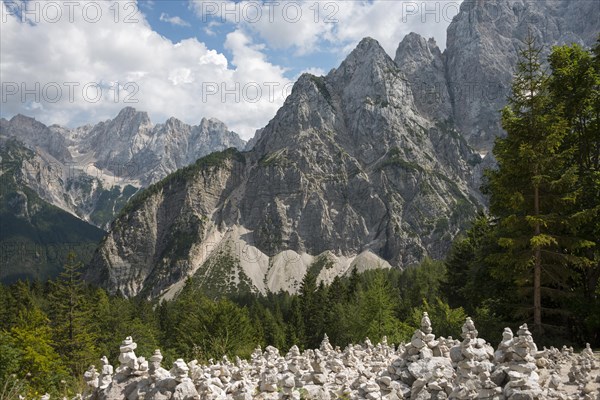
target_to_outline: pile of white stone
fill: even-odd
[[[82,397],[95,400],[151,400],[231,399],[238,400],[261,399],[386,399],[491,399],[529,400],[542,399],[574,399],[595,400],[600,399],[598,388],[598,363],[589,346],[579,355],[574,355],[572,349],[564,348],[560,351],[554,348],[538,351],[526,324],[520,327],[515,337],[510,329],[506,328],[497,350],[480,338],[472,320],[468,317],[463,326],[460,341],[449,338],[436,338],[432,331],[431,321],[425,313],[410,342],[396,348],[385,340],[375,346],[367,339],[363,345],[349,345],[343,350],[333,348],[326,335],[319,349],[301,351],[294,345],[285,356],[280,355],[278,349],[269,346],[263,351],[257,347],[249,361],[236,358],[233,363],[225,357],[219,362],[201,366],[196,360],[186,363],[182,358],[175,361],[170,370],[163,368],[161,351],[157,350],[148,360],[135,355],[136,344],[130,336],[121,343],[119,360],[120,364],[115,372],[104,356],[100,372],[93,366],[83,375],[88,387]],[[561,377],[561,370],[569,371],[565,383]]]

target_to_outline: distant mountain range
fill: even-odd
[[[0,245],[7,248],[6,254],[13,252],[12,248],[20,248],[22,237],[18,235],[15,226],[22,222],[25,227],[28,223],[27,248],[49,243],[63,243],[63,238],[69,236],[72,243],[81,242],[87,251],[78,251],[85,260],[84,252],[89,256],[113,219],[132,196],[140,190],[209,153],[233,147],[243,149],[246,144],[236,133],[229,131],[223,123],[215,119],[202,119],[199,125],[191,126],[173,118],[162,124],[153,125],[146,114],[129,107],[123,109],[114,119],[73,129],[65,128],[57,125],[47,126],[29,117],[18,115],[8,120],[0,118],[0,134],[2,161],[2,180],[6,183],[0,196],[0,201],[3,205],[3,218]],[[45,278],[60,269],[60,260],[38,262],[39,272],[22,269],[18,276]],[[11,269],[20,270],[20,266],[31,265],[31,260],[21,262],[12,258],[10,269],[6,266],[0,270],[0,279],[5,280],[12,276]],[[42,219],[49,230],[45,230],[31,220],[26,212],[27,206],[40,205],[33,214]],[[67,227],[73,224],[81,228],[80,236]]]

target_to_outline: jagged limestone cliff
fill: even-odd
[[[115,292],[152,297],[173,295],[188,276],[195,276],[206,291],[216,292],[244,290],[261,291],[295,290],[308,268],[317,268],[321,279],[328,281],[352,268],[403,267],[417,262],[426,256],[441,257],[446,253],[452,239],[475,213],[480,203],[476,189],[470,186],[472,164],[481,159],[449,125],[430,120],[419,113],[405,75],[375,40],[368,38],[362,41],[340,66],[325,77],[302,75],[284,105],[262,132],[252,151],[243,154],[232,150],[212,155],[169,177],[134,200],[114,223],[88,269],[87,278]]]

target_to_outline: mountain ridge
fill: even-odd
[[[82,261],[87,262],[107,229],[129,199],[142,188],[191,163],[214,149],[221,150],[233,145],[242,148],[246,145],[234,132],[229,131],[223,123],[215,119],[202,119],[198,126],[190,126],[172,117],[163,124],[152,124],[147,113],[124,107],[116,118],[71,129],[55,125],[48,126],[32,118],[20,114],[9,119],[0,118],[0,146],[3,187],[0,196],[2,203],[2,231],[0,237],[3,253],[0,279],[7,282],[18,278],[41,279],[53,278],[60,270],[66,259],[66,250],[75,250]],[[12,174],[16,180],[11,180],[7,174]],[[45,210],[47,215],[40,214],[39,210]],[[20,251],[28,254],[19,256]]]
[[[81,219],[102,228],[107,228],[111,220],[129,198],[140,189],[193,162],[214,150],[223,150],[229,147],[245,148],[245,142],[232,132],[220,120],[203,118],[198,125],[188,125],[172,117],[162,124],[152,124],[147,113],[126,106],[112,119],[71,129],[55,125],[47,126],[32,118],[19,114],[8,120],[0,119],[0,136],[15,138],[35,152],[37,165],[28,165],[26,184],[45,200]]]
[[[217,161],[192,170],[173,174],[117,219],[87,269],[86,279],[127,296],[167,297],[174,296],[188,276],[198,277],[203,289],[220,292],[296,290],[305,272],[315,264],[326,265],[319,271],[319,279],[326,282],[355,268],[402,267],[416,263],[426,255],[439,258],[449,246],[452,238],[481,205],[476,190],[470,186],[470,159],[476,155],[458,134],[419,115],[410,89],[401,71],[375,40],[366,37],[340,66],[323,78],[305,74],[300,77],[282,107],[261,133],[252,150],[245,153],[219,153],[206,157]]]
[[[11,283],[19,279],[35,279],[42,280],[51,278],[59,272],[70,251],[75,251],[81,261],[88,262],[99,240],[103,237],[105,232],[46,202],[34,191],[22,182],[28,179],[23,173],[22,164],[36,162],[35,153],[15,140],[0,137],[0,218],[2,222],[0,229],[0,280],[4,283]]]

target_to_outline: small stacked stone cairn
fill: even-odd
[[[596,400],[600,393],[595,394],[593,385],[594,381],[592,377],[592,371],[598,369],[598,363],[588,342],[585,349],[578,356],[572,357],[572,362],[570,370],[568,373],[569,383],[578,386],[578,391],[582,399],[587,400]],[[600,382],[600,376],[599,374],[595,381]]]
[[[201,399],[194,384],[188,375],[190,369],[183,359],[177,359],[173,364],[173,366],[169,373],[173,379],[177,384],[174,390],[172,400],[186,400]]]
[[[101,357],[102,368],[99,379],[99,384],[98,389],[105,390],[111,383],[114,370],[112,365],[110,365],[108,360],[106,356]]]
[[[410,342],[405,346],[401,358],[392,363],[394,370],[392,376],[398,375],[403,384],[397,388],[396,393],[401,393],[403,397],[410,396],[411,399],[443,399],[448,398],[452,391],[452,383],[456,375],[450,359],[442,354],[447,351],[446,339],[436,340],[433,333],[431,321],[426,311],[421,320],[420,328],[415,331]]]
[[[84,373],[83,378],[86,385],[86,391],[84,392],[84,396],[88,396],[92,393],[96,392],[99,386],[100,375],[96,369],[95,365],[91,365],[89,369]]]
[[[451,348],[450,355],[453,365],[456,369],[456,378],[454,382],[454,388],[451,394],[451,398],[460,400],[480,398],[494,400],[502,399],[502,388],[490,379],[494,368],[493,360],[494,358],[494,350],[486,341],[477,337],[478,333],[472,320],[469,316],[463,325],[461,334],[463,341]]]
[[[131,336],[129,336],[121,343],[120,350],[119,360],[120,364],[116,371],[116,373],[124,376],[128,376],[136,372],[139,367],[139,363],[134,351],[137,348],[137,344],[133,341]]]
[[[158,382],[167,378],[170,377],[170,372],[160,366],[163,359],[160,349],[156,349],[152,355],[149,360],[149,377],[152,382]]]
[[[503,339],[499,346],[495,354],[495,361],[499,363],[493,374],[492,379],[496,384],[504,386],[503,393],[507,400],[513,399],[532,398],[542,398],[542,391],[539,382],[538,368],[534,357],[537,352],[537,347],[534,342],[531,334],[526,324],[522,324],[519,328],[516,339],[509,328],[505,328],[503,335]]]

